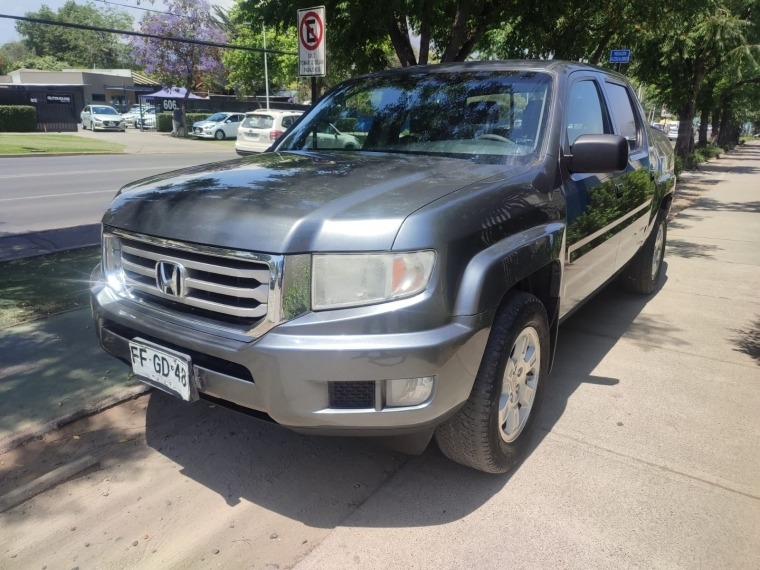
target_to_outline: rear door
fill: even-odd
[[[615,189],[619,222],[616,229],[620,236],[615,265],[616,271],[624,267],[638,250],[644,241],[649,221],[655,187],[654,178],[654,168],[650,161],[649,142],[644,129],[643,115],[638,102],[630,87],[626,82],[614,77],[606,77],[605,82],[605,93],[616,133],[627,139],[629,146],[629,159],[627,168],[624,172],[616,176]]]

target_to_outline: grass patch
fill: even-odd
[[[26,134],[15,133],[11,134],[0,134],[0,155],[5,155],[59,153],[122,153],[126,146],[120,144],[72,135],[58,134]]]
[[[88,305],[88,279],[92,270],[99,261],[100,250],[98,246],[91,247],[0,263],[0,329],[62,311]]]

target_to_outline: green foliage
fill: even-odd
[[[16,68],[30,69],[46,71],[59,71],[65,68],[71,67],[71,65],[67,62],[60,60],[53,56],[46,55],[44,56],[35,56],[16,62]]]
[[[267,30],[264,38],[263,23],[250,23],[238,8],[234,8],[229,15],[229,23],[234,29],[231,44],[255,47],[261,47],[294,53],[298,52],[297,30],[294,22],[292,26],[283,29],[273,28]],[[239,97],[265,93],[266,89],[265,80],[264,53],[239,50],[226,50],[223,56],[223,63],[228,73],[228,88],[232,88]],[[269,54],[266,61],[270,92],[282,89],[293,89],[298,83],[298,55]]]
[[[157,116],[157,132],[171,132],[173,127],[172,120],[172,113],[159,113]],[[189,130],[192,126],[193,123],[207,119],[211,113],[205,112],[203,113],[188,113],[185,115],[186,119],[186,124]]]
[[[31,132],[36,130],[37,122],[36,107],[25,105],[0,105],[0,132]]]
[[[684,163],[682,158],[681,157],[676,155],[674,158],[674,173],[677,179],[680,176],[683,171],[684,167]]]
[[[22,21],[17,21],[16,30],[22,37],[25,46],[37,56],[48,56],[76,67],[95,68],[119,68],[132,67],[127,45],[115,34],[68,28]],[[122,29],[132,29],[133,19],[127,12],[111,6],[99,9],[92,4],[78,4],[72,0],[69,0],[56,12],[44,4],[38,12],[27,12],[25,16],[35,18],[107,28]]]

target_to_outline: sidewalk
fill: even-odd
[[[432,453],[413,459],[316,547],[295,569],[478,568],[499,565],[520,568],[760,568],[760,308],[760,145],[750,144],[686,177],[710,188],[689,208],[679,213],[669,224],[664,284],[651,298],[628,295],[610,286],[559,328],[560,340],[536,439],[526,458],[507,477],[477,477]]]
[[[129,377],[129,368],[106,354],[98,344],[91,320],[89,307],[67,312],[29,323],[0,330],[0,453],[64,424],[144,392],[148,388]]]

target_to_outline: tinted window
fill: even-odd
[[[357,141],[363,151],[442,155],[502,163],[515,159],[525,161],[539,149],[544,135],[552,78],[543,72],[495,71],[429,73],[421,72],[376,75],[356,79],[342,84],[322,100],[281,144],[276,150],[298,150],[320,146],[320,134],[350,134],[354,143],[339,148],[356,148]],[[334,145],[334,141],[323,138],[324,144]]]
[[[216,113],[207,118],[206,120],[212,122],[219,122],[224,121],[227,117],[227,115],[223,113]]]
[[[615,84],[608,83],[607,87],[610,103],[610,110],[618,130],[618,134],[626,138],[632,148],[636,146],[637,136],[637,129],[634,109],[628,91],[624,86]]]
[[[282,118],[282,125],[285,129],[286,128],[290,127],[295,121],[296,117],[292,116],[286,116]]]
[[[566,129],[568,142],[571,146],[579,136],[585,134],[606,134],[603,109],[596,83],[591,80],[577,81],[571,86],[566,124]]]

